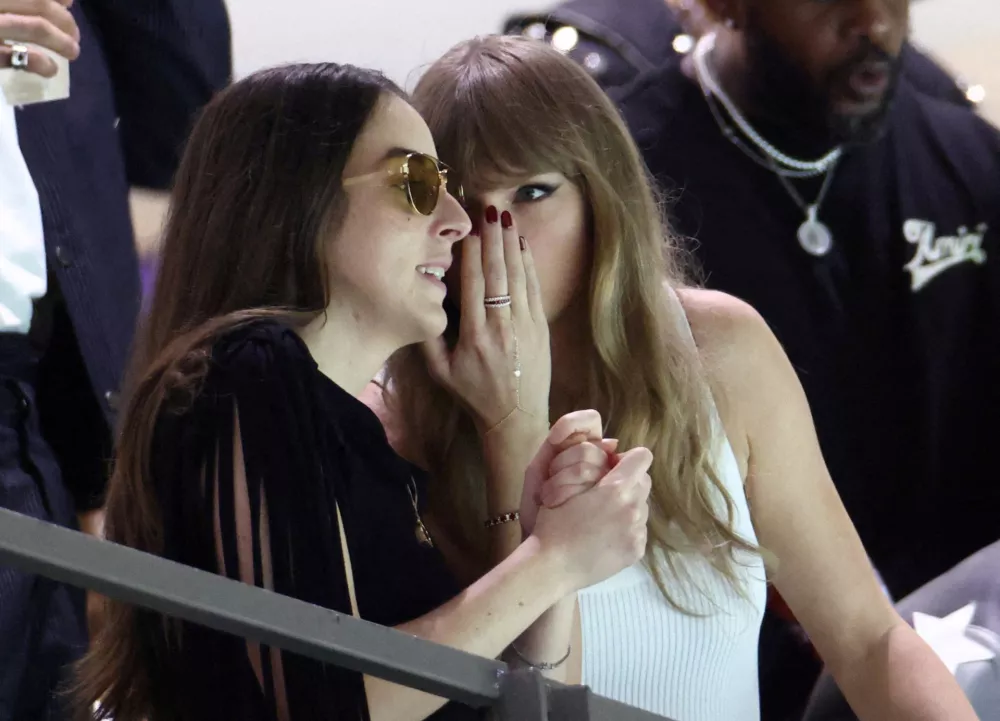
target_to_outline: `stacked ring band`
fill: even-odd
[[[501,296],[492,296],[484,298],[484,305],[488,308],[503,308],[511,305],[511,295],[503,295]]]

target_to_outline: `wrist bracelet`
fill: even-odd
[[[519,409],[523,411],[518,404],[513,409],[499,421],[484,432],[482,436],[484,439],[490,434],[498,429],[515,415]]]
[[[484,522],[485,529],[490,529],[500,525],[520,520],[520,515],[518,511],[511,511],[489,519]]]
[[[524,657],[512,642],[510,648],[520,661],[525,664],[530,668],[542,671],[549,671],[554,670],[566,663],[572,652],[572,645],[569,646],[565,655],[558,661],[551,663],[547,663],[543,662],[535,663]]]

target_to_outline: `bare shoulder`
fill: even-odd
[[[721,359],[728,355],[742,355],[771,334],[766,322],[754,308],[744,301],[723,292],[708,290],[687,288],[676,291],[691,328],[700,352],[713,359]]]
[[[702,365],[728,436],[739,457],[741,449],[745,451],[754,430],[770,412],[801,392],[798,380],[783,350],[765,320],[751,305],[735,297],[721,292],[697,289],[678,289],[677,294],[691,328]]]
[[[710,383],[724,387],[730,392],[750,382],[757,383],[764,379],[758,374],[772,369],[776,361],[788,362],[784,353],[766,322],[752,306],[736,297],[717,291],[694,289],[679,289],[677,293],[692,331],[698,351]]]

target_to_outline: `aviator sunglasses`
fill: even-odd
[[[418,152],[411,152],[399,158],[399,165],[391,168],[343,180],[342,185],[346,188],[374,178],[382,177],[390,187],[395,187],[405,191],[409,204],[415,212],[425,216],[432,215],[437,206],[442,186],[463,205],[465,200],[462,186],[453,175],[451,169],[434,157]]]

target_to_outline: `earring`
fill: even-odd
[[[726,18],[723,24],[726,29],[731,30],[735,29],[735,22],[733,18]]]

